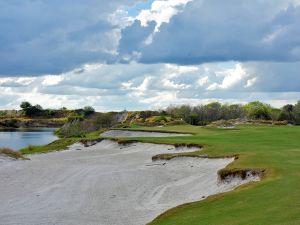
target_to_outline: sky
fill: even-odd
[[[45,108],[79,108],[89,105],[100,111],[161,109],[169,105],[182,104],[198,105],[216,101],[224,103],[244,103],[257,100],[279,107],[289,103],[293,104],[300,100],[300,0],[142,0],[116,0],[112,1],[100,0],[0,0],[0,109],[18,109],[21,101],[29,101],[33,104],[39,104]]]

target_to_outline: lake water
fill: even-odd
[[[0,130],[0,147],[8,147],[13,149],[16,150],[26,147],[30,145],[44,145],[52,142],[53,141],[58,139],[54,134],[55,129],[53,128],[19,128],[21,129],[7,130]]]

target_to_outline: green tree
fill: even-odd
[[[87,117],[95,113],[95,109],[94,108],[90,106],[87,106],[83,108],[83,113],[85,117]]]
[[[207,116],[208,121],[215,121],[221,119],[221,109],[222,105],[218,102],[213,102],[205,106],[205,108]]]
[[[247,117],[253,119],[259,119],[270,120],[271,118],[271,109],[270,105],[268,105],[258,101],[253,101],[255,102],[251,102],[245,105],[244,107]]]
[[[20,105],[20,108],[23,110],[27,109],[31,107],[32,107],[31,103],[30,103],[26,101],[24,103],[23,101]]]
[[[293,120],[295,120],[293,110],[294,112],[294,106],[290,104],[288,104],[282,107],[281,112],[279,116],[279,120],[286,120],[291,123],[292,123],[296,122]]]
[[[274,121],[280,120],[279,119],[280,116],[281,110],[276,108],[272,108],[270,112],[271,119]]]
[[[28,102],[22,102],[20,106],[23,112],[26,116],[33,116],[42,115],[43,111],[43,108],[39,105],[38,104],[34,106],[30,105],[32,104]]]
[[[294,119],[296,124],[299,125],[300,123],[300,101],[298,101],[297,104],[295,104],[293,111]]]

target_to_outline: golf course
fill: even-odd
[[[183,157],[215,158],[235,157],[235,160],[224,168],[218,171],[219,178],[242,175],[246,171],[255,171],[260,173],[260,181],[246,183],[228,192],[217,194],[195,202],[188,202],[166,211],[154,219],[149,225],[251,225],[296,225],[300,224],[300,134],[300,127],[288,125],[283,126],[275,125],[238,125],[233,128],[227,128],[207,127],[186,125],[155,127],[134,126],[125,130],[185,133],[193,135],[171,136],[161,136],[121,137],[99,136],[101,131],[87,135],[88,139],[72,138],[63,138],[44,146],[31,147],[21,150],[26,158],[32,154],[45,153],[65,149],[68,145],[82,141],[84,143],[106,139],[114,140],[121,144],[141,142],[182,146],[200,146],[202,151],[176,152],[157,155],[149,153],[153,161],[160,160],[168,161],[170,159]],[[81,152],[83,156],[91,153]]]
[[[0,0],[0,225],[300,225],[300,0],[116,0],[112,1],[98,0],[49,1],[45,0]]]

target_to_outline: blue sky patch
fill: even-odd
[[[142,10],[146,10],[151,8],[151,6],[154,1],[155,0],[149,0],[145,2],[138,3],[132,7],[128,9],[128,16],[132,17],[136,17]]]

